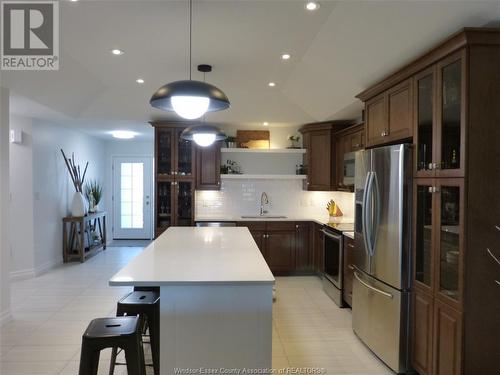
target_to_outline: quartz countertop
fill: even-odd
[[[219,228],[205,227],[201,228],[193,227],[172,227],[167,230],[127,265],[110,279],[109,286],[157,286],[177,284],[207,284],[274,283],[275,279],[256,244],[247,228],[243,227],[227,227]]]

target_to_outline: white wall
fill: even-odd
[[[106,154],[105,158],[106,162],[105,169],[105,175],[104,184],[106,187],[104,195],[106,202],[109,202],[108,207],[108,217],[110,218],[109,223],[112,224],[107,226],[107,234],[108,242],[113,239],[112,227],[114,226],[113,204],[112,200],[113,188],[113,172],[112,168],[113,164],[113,158],[121,156],[129,157],[138,156],[144,157],[144,156],[153,158],[154,154],[154,140],[146,141],[124,140],[111,140],[105,142],[105,146]],[[151,182],[153,181],[153,177],[151,174]]]
[[[74,190],[71,180],[60,151],[61,147],[69,158],[74,151],[75,157],[75,162],[84,168],[86,161],[90,162],[85,181],[93,179],[104,180],[105,172],[105,154],[104,141],[81,132],[43,121],[35,120],[33,124],[33,175],[34,197],[34,217],[35,269],[38,274],[62,262],[62,218],[68,215]],[[100,205],[101,209],[106,209],[107,205],[105,199]]]
[[[10,143],[10,169],[9,173],[10,179],[10,190],[11,194],[10,209],[11,257],[10,261],[11,267],[11,279],[21,279],[35,276],[34,241],[34,233],[33,210],[34,206],[33,193],[33,154],[32,119],[16,116],[10,116],[10,130],[17,130],[22,132],[22,143],[18,144]]]
[[[9,260],[10,256],[9,241],[9,150],[9,92],[7,89],[0,87],[0,326],[10,319],[10,287]]]

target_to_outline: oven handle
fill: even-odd
[[[323,233],[325,235],[336,240],[340,241],[343,238],[339,235],[336,235],[332,233],[325,230],[326,229],[321,229],[321,230]]]
[[[370,285],[363,281],[360,277],[356,271],[353,272],[355,273],[353,273],[355,277],[361,284],[367,288],[380,294],[388,298],[392,299],[393,297],[393,295],[389,293],[385,292]]]

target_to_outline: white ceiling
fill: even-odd
[[[207,121],[235,127],[259,128],[264,120],[274,126],[294,126],[307,122],[360,117],[361,105],[353,96],[462,27],[494,24],[500,20],[500,2],[493,1],[320,1],[320,9],[312,13],[304,9],[305,0],[194,0],[193,49],[193,67],[201,63],[213,64],[213,72],[207,75],[207,80],[221,88],[231,100],[230,110],[207,115]],[[176,116],[150,108],[148,101],[153,92],[165,83],[187,77],[187,55],[188,25],[187,0],[109,0],[61,1],[61,51],[60,70],[55,72],[1,72],[0,83],[13,91],[12,111],[17,114],[48,119],[104,137],[112,129],[130,129],[149,137],[151,132],[147,122],[153,119],[168,119]],[[108,52],[113,48],[124,49],[125,55],[115,57]],[[279,57],[287,51],[293,57],[284,63]],[[134,81],[139,77],[145,78],[145,85],[139,85]],[[199,72],[195,72],[193,79],[203,79]],[[277,82],[274,88],[266,86],[269,81]]]

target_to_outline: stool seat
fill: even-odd
[[[99,318],[92,320],[82,336],[82,344],[79,371],[79,375],[97,375],[98,371],[99,359],[101,350],[108,348],[123,348],[125,355],[128,375],[145,375],[145,367],[142,337],[140,332],[141,322],[139,316],[124,316],[122,317]]]
[[[98,339],[111,337],[134,336],[138,330],[139,322],[139,317],[134,316],[132,317],[117,317],[99,318],[92,320],[85,332],[83,333],[84,338],[93,339]]]
[[[159,302],[160,296],[158,292],[152,291],[135,291],[130,293],[125,296],[120,300],[119,300],[118,304],[129,305],[151,305],[155,304]]]

